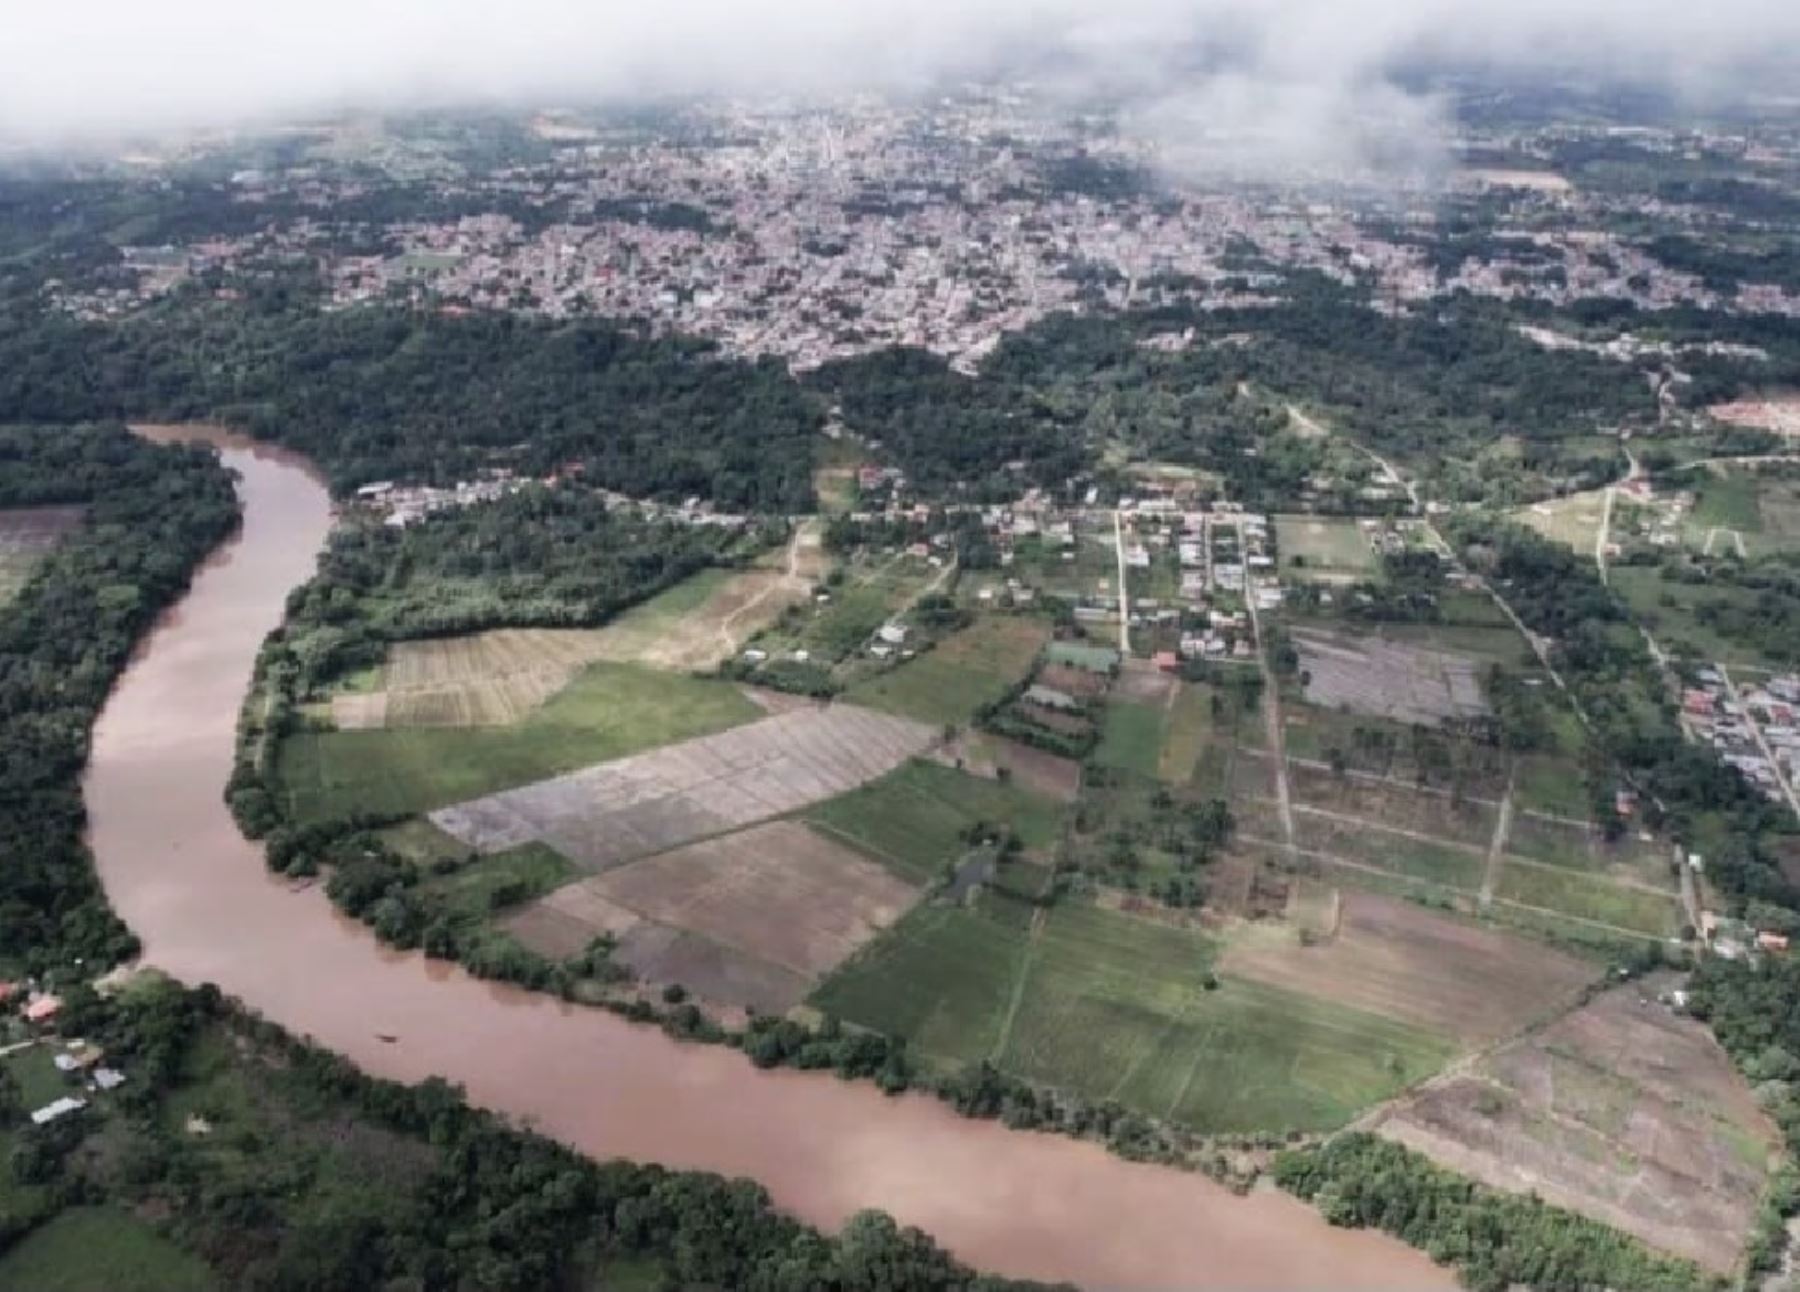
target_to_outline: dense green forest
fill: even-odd
[[[555,323],[490,313],[460,315],[374,306],[327,313],[299,289],[250,294],[245,301],[219,302],[188,292],[121,323],[86,323],[19,301],[0,311],[0,423],[89,419],[218,420],[305,452],[327,469],[337,490],[392,476],[444,484],[496,465],[536,476],[579,467],[590,481],[630,494],[677,501],[698,494],[730,510],[810,511],[812,455],[820,411],[778,363],[726,361],[703,343],[674,338],[646,339],[621,326],[594,321]]]
[[[410,1087],[368,1078],[343,1060],[244,1014],[208,987],[190,991],[161,981],[142,984],[115,1000],[78,990],[68,1001],[69,1021],[131,1075],[115,1095],[46,1127],[17,1127],[18,1105],[0,1106],[0,1137],[11,1149],[0,1165],[0,1253],[69,1208],[105,1209],[123,1226],[143,1217],[210,1266],[219,1286],[254,1292],[348,1292],[405,1287],[425,1292],[613,1287],[868,1292],[937,1289],[998,1292],[1027,1286],[973,1275],[920,1233],[875,1212],[856,1216],[836,1235],[824,1235],[778,1212],[756,1184],[617,1161],[599,1163],[470,1108],[455,1089],[435,1079]]]
[[[1313,477],[1328,476],[1313,504],[1368,510],[1355,491],[1371,474],[1371,464],[1332,462],[1327,444],[1291,430],[1286,401],[1311,408],[1362,444],[1404,462],[1448,497],[1507,502],[1590,484],[1619,475],[1623,461],[1615,449],[1591,447],[1594,434],[1654,420],[1654,401],[1642,377],[1629,367],[1578,352],[1549,352],[1521,337],[1498,307],[1468,298],[1449,301],[1428,316],[1401,318],[1374,313],[1358,293],[1300,273],[1284,287],[1285,301],[1265,308],[1156,310],[1121,316],[1055,316],[1004,340],[972,379],[921,351],[891,350],[827,366],[809,379],[836,402],[850,428],[876,441],[929,495],[960,488],[975,498],[1012,496],[1022,482],[1057,485],[1117,446],[1133,456],[1195,465],[1220,474],[1226,494],[1266,510],[1295,504]],[[1145,341],[1193,332],[1179,348],[1150,347]]]
[[[1608,1226],[1546,1204],[1536,1197],[1493,1190],[1436,1166],[1420,1154],[1367,1133],[1345,1133],[1320,1146],[1283,1153],[1276,1158],[1275,1180],[1284,1188],[1317,1206],[1333,1225],[1380,1228],[1457,1269],[1464,1283],[1476,1292],[1501,1292],[1520,1285],[1542,1292],[1586,1292],[1598,1288],[1630,1289],[1634,1292],[1694,1292],[1724,1286],[1687,1261],[1663,1257]]]
[[[151,446],[115,427],[0,428],[0,504],[81,503],[87,507],[85,524],[48,557],[14,603],[0,611],[0,839],[5,840],[5,864],[0,866],[0,963],[40,972],[80,960],[101,969],[135,951],[135,939],[106,906],[82,834],[85,820],[78,781],[88,754],[87,732],[132,647],[157,614],[184,590],[193,566],[236,525],[237,511],[229,477],[207,449]]]

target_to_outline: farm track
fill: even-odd
[[[797,527],[788,545],[786,556],[786,567],[782,580],[762,590],[724,618],[718,626],[718,636],[723,653],[728,656],[736,652],[737,640],[733,633],[734,626],[746,615],[757,609],[778,593],[807,592],[811,586],[799,574],[799,553],[802,540],[811,530],[810,523]]]
[[[1514,807],[1513,800],[1513,790],[1516,777],[1516,762],[1509,774],[1507,787],[1501,801],[1493,835],[1489,845],[1479,897],[1480,908],[1486,910],[1492,903],[1495,885],[1504,861],[1505,848],[1510,832]]]
[[[1014,979],[1006,1013],[1003,1019],[989,1061],[998,1064],[1010,1043],[1012,1032],[1023,998],[1025,989],[1046,922],[1046,910],[1040,906],[1033,914],[1026,947]]]

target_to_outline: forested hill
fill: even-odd
[[[593,481],[634,495],[676,500],[698,494],[728,509],[791,512],[811,509],[812,440],[822,420],[819,405],[774,361],[751,363],[722,358],[707,344],[675,338],[647,339],[614,324],[588,320],[558,323],[482,312],[465,316],[375,306],[324,313],[303,297],[272,295],[240,301],[177,299],[120,323],[85,323],[31,306],[0,312],[0,423],[121,419],[216,420],[301,450],[325,467],[338,491],[390,476],[442,483],[497,464],[537,475],[579,462]]]

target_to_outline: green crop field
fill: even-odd
[[[733,685],[620,664],[593,664],[547,703],[511,726],[458,729],[428,728],[301,733],[288,738],[278,751],[278,778],[297,820],[322,820],[360,812],[402,816],[527,783],[667,743],[714,732],[758,717],[762,712]]]
[[[29,1292],[99,1292],[115,1289],[137,1292],[207,1292],[217,1286],[207,1265],[124,1211],[108,1207],[82,1207],[65,1211],[27,1234],[0,1257],[0,1288]]]
[[[1160,707],[1113,699],[1107,705],[1101,740],[1093,756],[1099,764],[1155,778],[1160,772],[1164,735],[1164,712]]]
[[[981,778],[928,761],[915,760],[864,787],[815,806],[806,819],[865,850],[898,876],[922,885],[938,878],[946,865],[964,852],[963,831],[978,822],[1009,825],[1027,849],[1047,849],[1053,845],[1061,828],[1062,805],[1013,783]]]
[[[1029,940],[1029,933],[1012,922],[992,919],[965,907],[929,904],[919,906],[826,981],[810,1000],[814,1006],[843,1019],[905,1039],[922,1055],[954,1064],[988,1058],[998,1042],[1010,994]]]
[[[1053,908],[1037,935],[962,908],[920,907],[815,994],[813,1003],[850,1021],[905,1037],[922,1056],[957,1064],[989,1057],[1010,1074],[1097,1100],[1114,1099],[1134,1110],[1208,1131],[1324,1129],[1343,1124],[1359,1109],[1438,1069],[1453,1050],[1447,1038],[1274,987],[1230,980],[1206,989],[1215,946],[1202,934],[1093,907],[1067,904]]]
[[[1670,937],[1681,928],[1680,908],[1674,896],[1626,886],[1575,871],[1508,860],[1495,892],[1499,898],[1647,934]]]
[[[876,709],[936,724],[964,724],[981,708],[1004,697],[1009,688],[1025,677],[1049,633],[1042,620],[989,614],[910,661],[858,683],[849,689],[844,698]]]

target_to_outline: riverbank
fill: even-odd
[[[100,718],[86,785],[93,847],[108,897],[144,942],[146,961],[188,982],[213,982],[271,1020],[339,1052],[373,1075],[411,1082],[438,1075],[464,1085],[473,1103],[509,1114],[584,1152],[752,1177],[798,1217],[831,1228],[870,1205],[927,1230],[963,1259],[998,1272],[1107,1287],[1290,1288],[1329,1279],[1336,1288],[1450,1288],[1453,1278],[1421,1254],[1376,1233],[1334,1229],[1308,1207],[1272,1191],[1241,1198],[1201,1177],[1117,1160],[1099,1146],[964,1119],[925,1096],[893,1097],[817,1074],[759,1071],[729,1049],[684,1045],[600,1012],[474,979],[451,966],[382,948],[367,931],[338,915],[317,888],[295,893],[239,834],[219,794],[231,770],[239,705],[262,639],[280,620],[288,591],[308,577],[330,526],[330,499],[304,464],[276,450],[212,436],[241,480],[244,526],[202,569],[191,592],[146,641]]]

